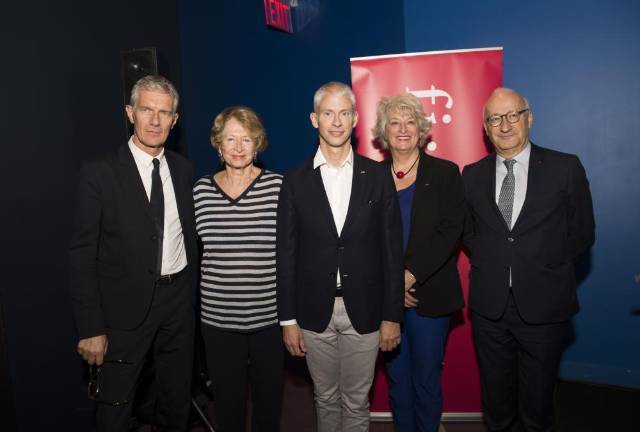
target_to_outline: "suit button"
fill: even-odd
[[[506,239],[510,242],[514,242],[515,241],[513,237],[509,237]]]
[[[158,240],[157,239],[157,237],[158,236],[155,235],[151,236],[151,240],[154,241]]]

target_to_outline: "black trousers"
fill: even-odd
[[[250,333],[244,333],[222,330],[202,323],[202,333],[206,352],[209,377],[212,381],[212,389],[217,423],[220,432],[245,432],[247,389],[247,379],[250,385],[252,413],[251,432],[278,432],[280,428],[281,408],[282,402],[284,357],[282,337],[280,327],[276,326]]]
[[[100,394],[97,406],[97,425],[99,431],[119,432],[127,431],[131,415],[136,386],[149,351],[153,351],[157,392],[157,420],[160,431],[184,431],[187,426],[190,410],[195,317],[192,302],[193,287],[188,282],[189,278],[182,275],[170,284],[156,285],[153,299],[147,316],[144,321],[138,328],[128,331],[107,328],[108,348],[106,358],[99,375]]]
[[[554,427],[554,416],[553,403],[559,363],[568,339],[569,329],[569,322],[546,324],[528,324],[522,320],[512,296],[510,296],[504,315],[498,320],[490,320],[476,313],[472,314],[472,323],[474,339],[480,372],[483,409],[486,423],[491,432],[513,432],[532,431],[541,432],[552,431]]]

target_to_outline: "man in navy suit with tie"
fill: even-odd
[[[132,89],[130,105],[126,106],[127,115],[134,128],[130,141],[103,157],[83,164],[76,213],[69,248],[69,288],[79,339],[77,351],[90,366],[90,395],[97,401],[97,423],[99,431],[124,431],[128,429],[137,381],[144,366],[147,353],[153,352],[158,393],[157,406],[157,421],[162,431],[182,431],[186,428],[190,407],[195,287],[198,263],[192,190],[192,167],[185,158],[164,148],[167,138],[177,119],[178,94],[172,83],[160,76],[147,76],[139,80]]]
[[[481,377],[483,411],[490,431],[552,431],[554,426],[553,397],[561,355],[568,341],[571,317],[578,311],[574,263],[594,242],[594,222],[591,196],[585,171],[577,156],[536,146],[528,140],[533,117],[528,101],[514,90],[499,88],[494,91],[485,104],[483,115],[485,132],[496,152],[463,169],[463,178],[468,208],[465,232],[465,243],[469,249],[471,262],[469,305],[473,312],[472,319],[473,331]]]
[[[369,420],[368,395],[372,382],[378,350],[390,351],[400,343],[400,323],[403,313],[404,290],[400,212],[392,179],[384,165],[356,154],[351,147],[351,136],[358,119],[355,107],[355,97],[350,87],[343,83],[331,82],[319,88],[314,95],[314,109],[310,116],[312,125],[319,131],[319,146],[315,156],[294,167],[284,178],[278,206],[277,245],[277,273],[278,311],[286,347],[293,356],[305,356],[314,385],[319,432],[368,431]]]

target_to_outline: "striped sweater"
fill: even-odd
[[[264,169],[250,186],[236,199],[229,198],[210,176],[203,177],[195,183],[194,196],[197,231],[203,245],[203,254],[201,262],[201,319],[203,323],[225,330],[244,332],[249,332],[276,325],[278,321],[276,303],[276,222],[278,198],[283,176]]]

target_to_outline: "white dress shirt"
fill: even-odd
[[[313,169],[320,167],[320,171],[324,187],[330,206],[334,222],[338,235],[340,235],[346,219],[352,186],[353,172],[353,149],[350,147],[348,156],[337,166],[329,164],[319,146],[313,161]],[[280,325],[284,326],[298,323],[294,318],[293,320],[280,321]],[[340,272],[339,268],[336,277],[336,287],[341,287]]]
[[[161,275],[167,275],[176,273],[185,268],[187,264],[187,260],[182,229],[179,217],[175,193],[168,165],[164,153],[164,149],[162,149],[160,154],[156,157],[160,162],[160,175],[163,186],[164,202],[164,230],[161,271]],[[148,198],[150,201],[153,165],[153,157],[140,149],[133,143],[133,137],[131,137],[128,144],[133,156]]]
[[[319,167],[325,191],[328,198],[338,235],[340,235],[346,219],[349,203],[352,185],[353,171],[353,151],[350,147],[348,156],[336,167],[328,163],[319,146],[313,161],[313,168],[315,169]]]
[[[513,165],[513,169],[515,180],[515,187],[513,209],[510,229],[512,229],[516,222],[522,209],[526,196],[528,172],[531,147],[530,143],[527,143],[526,147],[517,155],[513,159],[517,162]],[[496,204],[498,204],[500,192],[503,181],[507,174],[507,169],[504,163],[505,158],[496,154],[496,181],[495,196]]]

